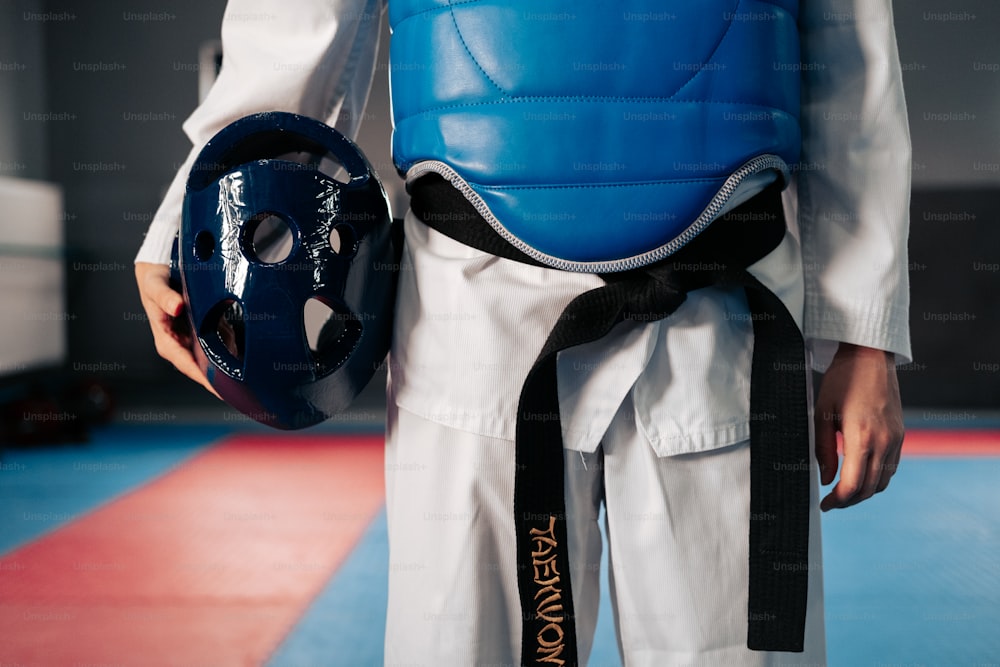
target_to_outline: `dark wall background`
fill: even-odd
[[[52,0],[5,0],[0,15],[0,174],[57,181],[65,190],[68,264],[70,373],[107,367],[103,375],[125,399],[136,395],[201,398],[199,394],[155,355],[132,277],[132,259],[166,185],[189,148],[180,125],[197,103],[198,49],[205,41],[216,39],[224,5],[222,0],[59,2]],[[1000,118],[1000,4],[990,0],[953,1],[897,0],[895,14],[915,154],[911,244],[912,330],[916,362],[900,371],[905,403],[912,407],[1000,407],[1000,355],[997,351],[1000,262]],[[359,141],[393,193],[399,215],[405,202],[389,156],[387,68],[382,60]]]
[[[905,406],[1000,409],[1000,248],[1000,74],[1000,42],[993,36],[1000,25],[1000,3],[987,0],[940,3],[926,0],[898,0],[893,3],[914,153],[910,243],[911,333],[915,362],[899,372]],[[978,418],[975,413],[953,410],[925,415],[960,422]]]
[[[44,8],[42,0],[20,2],[16,10],[9,2],[3,2],[3,17],[0,21],[0,176],[16,178],[45,179],[48,175],[46,125],[42,122],[25,122],[23,117],[24,112],[41,111],[47,108],[46,95],[46,47],[44,25],[38,21],[24,21],[22,15],[42,12]]]
[[[186,0],[172,3],[136,2],[73,3],[72,19],[45,23],[49,104],[53,110],[69,110],[77,117],[71,121],[49,123],[49,178],[64,187],[67,222],[69,309],[77,317],[69,322],[69,352],[78,369],[104,368],[112,383],[135,377],[161,378],[168,369],[148,353],[151,340],[132,277],[132,259],[165,187],[189,149],[180,125],[197,103],[198,51],[201,42],[217,36],[224,3]],[[49,11],[67,7],[50,1]],[[160,19],[135,20],[147,13]]]

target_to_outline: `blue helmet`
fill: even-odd
[[[277,428],[294,429],[311,426],[345,409],[369,381],[387,353],[390,339],[398,255],[393,242],[391,213],[384,189],[365,157],[351,141],[320,121],[288,113],[272,112],[243,117],[221,130],[201,151],[188,177],[178,249],[179,270],[193,341],[193,353],[215,390],[232,406],[256,420]]]

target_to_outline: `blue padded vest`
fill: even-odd
[[[464,193],[494,229],[517,248],[545,264],[568,270],[600,272],[622,270],[656,261],[678,250],[719,214],[778,178],[786,178],[800,151],[798,0],[690,0],[619,2],[552,0],[391,0],[390,7],[394,162],[410,182],[428,172],[440,173]]]

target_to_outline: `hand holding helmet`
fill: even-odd
[[[392,241],[390,212],[384,190],[364,156],[348,139],[318,121],[292,114],[273,112],[244,117],[223,129],[204,147],[189,176],[178,248],[179,274],[191,332],[193,360],[213,389],[233,407],[261,422],[284,430],[311,426],[345,409],[368,382],[388,351],[395,284],[396,252]],[[308,302],[320,302],[330,314],[312,345],[306,332],[305,313]],[[186,359],[172,360],[182,372],[197,379]],[[322,167],[329,162],[347,173],[342,179]],[[162,355],[178,337],[157,346]]]

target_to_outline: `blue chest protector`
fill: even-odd
[[[610,3],[519,0],[394,0],[390,5],[394,161],[411,182],[426,172],[437,172],[459,188],[501,237],[539,262],[567,270],[609,272],[650,264],[677,251],[719,215],[776,180],[785,179],[800,153],[797,0],[722,0]]]

